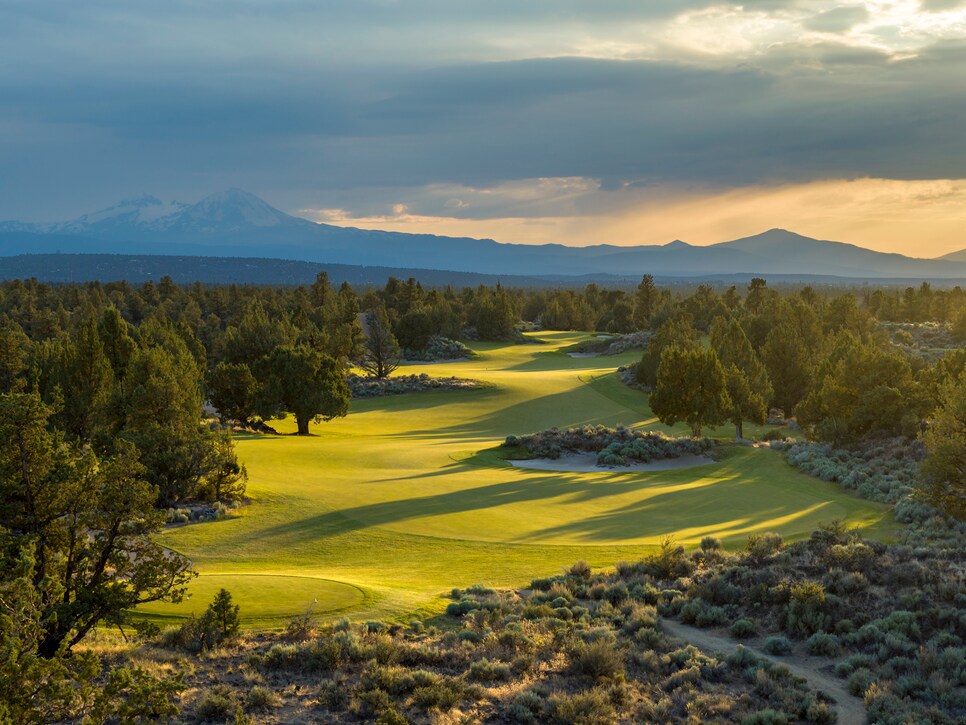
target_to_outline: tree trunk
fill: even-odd
[[[701,438],[701,433],[702,427],[700,423],[696,423],[692,425],[692,434],[693,438]]]
[[[43,659],[51,659],[56,656],[65,638],[67,633],[56,630],[46,634],[40,642],[38,646],[37,655]]]
[[[738,421],[735,423],[736,431],[736,440],[740,442],[743,438],[743,421]]]
[[[297,417],[297,431],[298,435],[303,436],[309,435],[309,418]]]

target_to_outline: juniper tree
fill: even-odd
[[[650,397],[650,404],[653,411],[664,424],[671,425],[683,420],[689,424],[694,437],[699,437],[704,426],[717,426],[727,421],[730,402],[727,391],[725,373],[714,351],[705,349],[699,346],[689,347],[670,345],[662,353],[656,388]]]
[[[259,415],[267,419],[280,417],[289,412],[296,418],[298,435],[309,435],[309,422],[327,421],[347,414],[351,395],[345,381],[343,368],[334,358],[303,345],[278,347],[259,363],[258,378],[263,381],[256,408]]]
[[[164,513],[154,510],[155,490],[144,478],[145,468],[137,460],[137,450],[121,443],[116,455],[100,460],[89,448],[77,449],[47,427],[53,411],[34,394],[0,394],[0,531],[3,537],[1,579],[16,575],[31,582],[39,629],[35,652],[47,659],[79,643],[99,622],[120,623],[128,610],[141,603],[160,600],[179,601],[190,575],[188,560],[149,538],[164,525]],[[16,562],[29,561],[26,571]]]
[[[765,421],[772,391],[767,372],[755,353],[741,325],[734,319],[727,321],[719,316],[712,325],[711,344],[723,366],[726,379],[726,386],[730,402],[728,418],[735,426],[736,438],[740,441],[743,437],[743,421],[748,421],[761,424]]]

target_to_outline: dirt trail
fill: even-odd
[[[838,716],[838,725],[861,725],[866,722],[866,712],[863,701],[849,694],[840,680],[821,671],[819,667],[828,662],[817,658],[809,658],[796,656],[776,657],[767,655],[755,647],[743,643],[746,649],[761,658],[785,665],[793,674],[806,680],[811,687],[823,691],[835,700]],[[733,651],[738,643],[728,637],[670,620],[662,617],[660,624],[662,629],[668,634],[691,644],[704,651],[725,653]]]

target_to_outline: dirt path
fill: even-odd
[[[840,680],[821,671],[820,666],[827,664],[826,660],[796,656],[778,657],[768,656],[753,646],[743,643],[746,649],[761,658],[785,665],[793,674],[806,680],[811,687],[823,691],[835,700],[838,717],[838,725],[861,725],[866,722],[866,712],[863,701],[849,694]],[[662,629],[669,635],[685,641],[704,651],[726,653],[734,650],[737,643],[728,637],[662,617],[660,624]]]

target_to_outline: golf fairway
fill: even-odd
[[[300,613],[363,619],[395,619],[441,611],[450,588],[479,583],[495,586],[525,586],[532,578],[553,574],[580,558],[598,567],[638,558],[668,535],[689,546],[708,534],[720,537],[728,549],[742,546],[750,533],[777,530],[788,540],[804,537],[821,522],[842,518],[871,538],[888,538],[896,526],[888,506],[863,500],[836,486],[795,471],[777,451],[728,445],[715,463],[670,471],[573,473],[530,470],[510,466],[491,451],[508,435],[583,424],[625,425],[687,435],[685,425],[670,429],[653,418],[645,394],[622,385],[612,371],[619,365],[633,362],[640,354],[576,359],[558,351],[587,336],[580,333],[539,333],[545,345],[475,344],[479,357],[465,362],[403,366],[396,374],[418,373],[479,379],[488,385],[479,390],[423,392],[353,401],[348,417],[311,426],[311,437],[294,437],[294,421],[277,421],[278,436],[243,434],[236,437],[238,455],[248,468],[250,503],[231,519],[166,529],[160,537],[164,544],[190,557],[198,574],[184,603],[143,605],[139,612],[165,620],[201,613],[219,587],[231,590],[246,627],[277,628]],[[706,432],[725,441],[733,438],[732,426]],[[755,436],[762,429],[745,425],[746,435]]]

